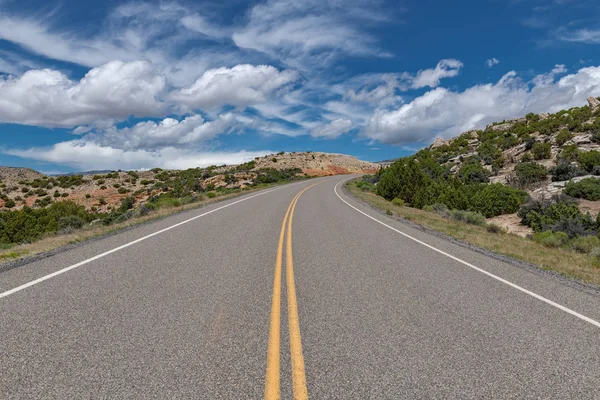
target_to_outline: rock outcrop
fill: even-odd
[[[588,99],[587,100],[591,110],[594,112],[600,108],[600,100],[594,97],[588,97]]]

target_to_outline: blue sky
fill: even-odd
[[[183,168],[245,161],[270,152],[308,150],[343,153],[374,161],[404,156],[432,142],[435,137],[449,138],[469,129],[483,128],[487,123],[533,112],[551,112],[584,104],[587,96],[600,96],[600,3],[586,0],[486,0],[451,2],[429,0],[413,1],[313,0],[126,2],[113,0],[93,3],[69,0],[59,2],[0,0],[0,165],[25,166],[52,173],[98,169]]]

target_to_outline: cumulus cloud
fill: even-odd
[[[494,66],[499,64],[500,62],[499,60],[495,58],[490,58],[492,59],[488,59],[485,64],[487,68],[492,68]]]
[[[363,131],[366,137],[390,144],[405,144],[413,142],[426,142],[432,140],[435,136],[450,137],[471,129],[483,128],[487,123],[524,115],[530,112],[555,112],[575,106],[583,106],[588,96],[600,96],[600,67],[589,67],[555,80],[555,75],[565,72],[564,66],[558,65],[548,74],[539,75],[529,82],[522,81],[514,71],[508,73],[496,83],[473,86],[461,92],[456,92],[443,88],[437,88],[422,95],[394,110],[376,110],[371,116]]]
[[[463,66],[462,62],[454,59],[446,59],[439,61],[435,68],[431,69],[420,70],[414,77],[404,76],[412,81],[411,86],[413,89],[417,89],[425,87],[429,87],[433,88],[439,86],[441,79],[446,78],[454,77],[458,75]]]
[[[257,157],[273,153],[269,150],[259,151],[219,152],[205,152],[196,150],[167,147],[155,151],[143,150],[124,150],[102,145],[84,140],[75,140],[58,143],[50,147],[42,148],[34,148],[26,150],[4,150],[3,153],[15,156],[62,165],[69,166],[81,171],[85,170],[108,169],[112,170],[117,168],[126,170],[137,169],[147,169],[157,167],[169,169],[183,169],[225,164],[237,164],[249,161]]]
[[[226,105],[231,105],[241,107],[256,104],[264,103],[274,92],[298,79],[298,72],[291,70],[280,71],[273,66],[263,65],[256,66],[245,64],[229,68],[221,68],[208,70],[189,87],[178,90],[171,95],[172,99],[191,108],[214,109]]]
[[[315,128],[310,132],[311,136],[316,137],[328,139],[334,139],[347,132],[352,128],[353,124],[350,119],[344,119],[340,118],[330,122],[330,123]]]
[[[100,133],[91,134],[86,136],[86,140],[95,142],[103,146],[130,151],[135,150],[155,150],[165,147],[188,147],[207,141],[231,130],[236,123],[236,119],[233,114],[229,113],[220,116],[213,121],[206,121],[199,115],[190,116],[180,121],[173,118],[166,118],[159,122],[149,121],[140,122],[133,126],[120,129],[112,127]]]
[[[28,71],[19,77],[0,77],[0,122],[51,127],[71,127],[95,122],[101,120],[124,119],[132,115],[142,117],[159,115],[165,112],[166,106],[159,98],[165,88],[166,82],[164,77],[157,74],[151,64],[145,61],[124,62],[113,61],[98,68],[91,69],[79,82],[71,80],[61,72],[49,69]]]

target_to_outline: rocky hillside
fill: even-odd
[[[198,168],[182,171],[155,169],[148,171],[121,171],[80,175],[46,176],[34,170],[22,168],[0,167],[0,210],[18,210],[24,207],[41,208],[58,201],[72,200],[92,211],[100,213],[108,212],[119,206],[123,198],[134,197],[137,204],[142,204],[151,198],[169,192],[180,198],[206,192],[242,188],[260,183],[276,182],[300,175],[321,176],[351,173],[367,174],[376,172],[379,167],[375,164],[362,161],[350,156],[335,154],[304,152],[284,153],[282,152],[253,160],[245,164],[230,166],[213,166],[206,168]]]
[[[577,182],[592,176],[600,176],[600,99],[590,97],[586,106],[563,110],[554,114],[529,114],[523,117],[490,124],[483,130],[468,131],[455,138],[448,140],[437,138],[429,148],[420,152],[430,155],[453,174],[467,182],[473,183],[482,182],[500,183],[525,190],[535,199],[546,199],[562,192],[569,181]],[[584,195],[579,207],[596,215],[600,212],[600,201],[588,201]],[[513,215],[511,223],[518,225],[519,218]],[[508,218],[498,218],[501,223]]]
[[[302,172],[312,176],[321,176],[356,173],[365,174],[375,173],[379,169],[379,165],[370,162],[362,161],[350,156],[339,154],[335,154],[315,152],[293,152],[291,153],[280,153],[276,155],[256,159],[256,169],[273,168],[277,169],[284,168],[300,168]]]

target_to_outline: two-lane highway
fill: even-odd
[[[220,399],[265,398],[365,399],[430,398],[600,398],[600,293],[521,266],[509,264],[404,225],[363,206],[343,192],[341,183],[349,177],[334,177],[301,182],[193,210],[102,239],[0,274],[0,398],[185,398]]]

